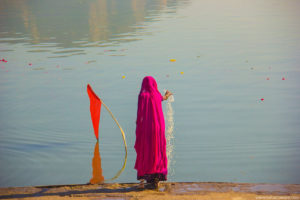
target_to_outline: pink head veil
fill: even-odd
[[[156,80],[151,76],[147,76],[145,77],[144,77],[141,88],[140,93],[141,94],[143,92],[148,92],[153,93],[157,92],[159,93],[157,86]]]

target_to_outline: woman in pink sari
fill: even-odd
[[[167,180],[167,172],[168,174],[167,165],[166,145],[165,130],[165,124],[163,112],[162,107],[162,101],[167,99],[173,93],[167,91],[163,97],[157,89],[157,84],[154,78],[150,76],[146,76],[143,80],[141,88],[138,99],[138,104],[136,124],[136,139],[134,147],[136,151],[137,155],[134,169],[135,168],[137,171],[137,179],[142,181],[140,187],[143,187],[143,181],[145,180],[150,183],[157,188],[159,181],[163,181]]]

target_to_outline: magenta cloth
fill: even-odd
[[[138,99],[138,104],[136,124],[136,139],[134,147],[136,151],[137,155],[134,169],[135,168],[137,171],[137,175],[138,179],[145,176],[146,177],[152,174],[154,175],[161,174],[165,176],[165,181],[168,172],[167,167],[168,162],[166,152],[165,124],[162,106],[163,97],[160,93],[157,88],[157,84],[154,78],[150,76],[146,76],[143,80],[141,88]]]

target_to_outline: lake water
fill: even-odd
[[[250,0],[243,1],[233,0],[220,1],[214,0],[81,0],[66,1],[51,0],[2,0],[0,7],[0,60],[0,87],[0,187],[59,184],[77,184],[89,182],[93,175],[92,158],[102,162],[96,166],[100,178],[112,182],[136,182],[136,172],[133,168],[136,156],[133,146],[135,141],[135,124],[138,94],[143,77],[151,74],[157,81],[162,94],[165,88],[173,92],[175,101],[171,103],[163,102],[166,117],[170,105],[173,110],[174,127],[168,181],[200,181],[270,183],[300,183],[300,22],[300,1]],[[121,133],[106,110],[101,111],[99,150],[94,136],[89,111],[89,101],[86,90],[88,82],[115,115],[125,132],[128,146],[128,155],[126,168],[118,178],[110,180],[122,167],[125,153]],[[169,61],[176,58],[176,62]]]

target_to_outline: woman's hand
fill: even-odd
[[[167,90],[165,93],[164,97],[163,95],[163,100],[167,100],[169,97],[170,96],[174,94],[172,93],[171,92]]]

